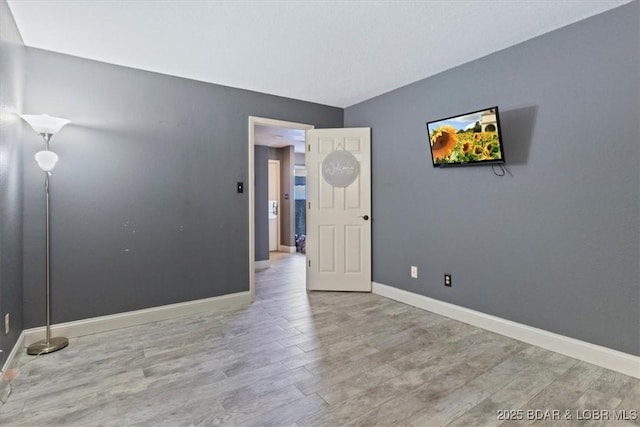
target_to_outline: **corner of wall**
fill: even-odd
[[[23,80],[25,47],[6,0],[0,0],[0,75],[0,113],[3,123],[0,127],[0,199],[0,326],[0,349],[2,353],[0,366],[11,367],[12,357],[20,346],[20,338],[23,332],[23,208],[24,203],[23,188],[23,156],[22,131],[24,126],[18,114],[22,112],[23,104],[24,84]],[[10,329],[7,335],[4,331],[4,317],[10,314]],[[6,381],[0,381],[0,397],[4,395],[7,385]]]

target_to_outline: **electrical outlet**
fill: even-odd
[[[4,329],[5,335],[8,335],[10,331],[10,313],[6,313],[4,319]]]
[[[418,267],[416,266],[411,266],[410,275],[411,273],[411,278],[418,278]]]
[[[452,275],[450,274],[445,273],[444,276],[444,285],[447,287],[451,287],[452,285]]]

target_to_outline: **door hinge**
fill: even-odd
[[[311,267],[311,260],[308,260],[308,267]]]
[[[308,209],[311,209],[311,204],[312,203],[308,202]]]
[[[311,151],[311,147],[309,143],[308,145],[308,151],[310,152]]]

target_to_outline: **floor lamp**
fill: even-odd
[[[37,133],[43,137],[46,149],[35,154],[35,159],[38,165],[45,174],[44,188],[45,192],[46,243],[46,264],[45,273],[46,295],[46,335],[45,339],[36,342],[27,347],[27,354],[34,355],[47,354],[62,349],[68,345],[68,339],[64,337],[51,337],[50,324],[50,210],[49,197],[50,177],[51,173],[59,157],[53,152],[49,150],[50,138],[57,133],[66,125],[71,122],[69,120],[53,117],[46,115],[20,115],[33,129]]]

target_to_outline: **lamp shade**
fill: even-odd
[[[41,151],[35,154],[35,159],[37,162],[39,167],[45,172],[49,172],[54,169],[56,163],[59,159],[58,155],[51,151]]]
[[[59,132],[64,126],[70,123],[70,121],[66,119],[49,116],[45,114],[39,115],[32,115],[24,114],[19,116],[26,121],[33,129],[36,133],[41,134],[55,134]]]

